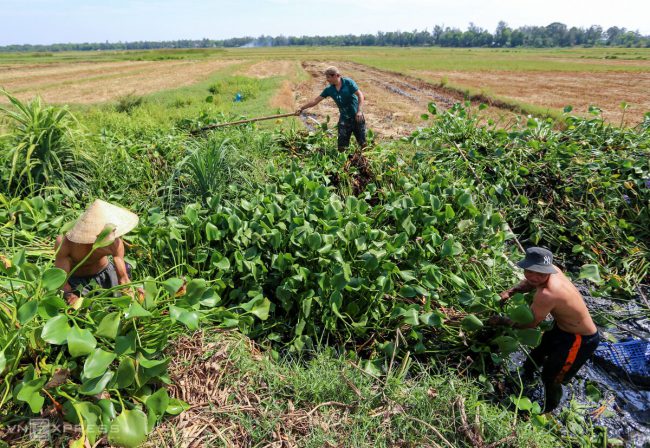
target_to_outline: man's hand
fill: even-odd
[[[365,120],[365,116],[364,118],[363,112],[359,111],[356,114],[356,119],[357,123],[363,123]]]
[[[511,290],[507,290],[502,292],[499,294],[500,299],[499,304],[501,307],[505,306],[506,302],[510,299],[512,295],[512,291]]]
[[[65,292],[63,296],[66,301],[67,301],[68,305],[73,306],[79,301],[80,297],[74,293],[72,292]]]
[[[304,109],[300,108],[295,111],[295,115],[298,116],[302,113],[303,110]]]

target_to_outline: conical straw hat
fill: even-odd
[[[66,235],[67,239],[73,242],[83,244],[91,244],[95,243],[97,237],[108,223],[116,226],[112,237],[117,238],[127,233],[138,225],[139,219],[137,215],[121,207],[111,204],[97,198],[80,217],[72,228]]]

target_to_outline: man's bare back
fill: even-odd
[[[581,294],[568,278],[556,266],[557,273],[549,276],[545,284],[536,287],[536,292],[531,306],[536,322],[540,316],[543,321],[550,312],[560,329],[569,333],[584,335],[591,335],[598,332]]]

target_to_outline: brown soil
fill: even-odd
[[[141,95],[161,90],[185,86],[201,81],[214,72],[239,61],[231,60],[212,60],[210,61],[186,61],[136,62],[57,64],[42,66],[0,67],[0,85],[23,100],[31,98],[38,94],[47,102],[60,103],[81,103],[85,104],[108,101],[129,93]]]
[[[359,64],[344,62],[319,62],[307,61],[302,64],[311,79],[296,86],[298,100],[298,104],[304,104],[319,95],[326,86],[323,71],[328,65],[336,65],[344,76],[352,78],[359,86],[365,97],[364,113],[368,128],[374,131],[380,138],[390,138],[408,135],[419,127],[423,127],[427,124],[420,118],[421,114],[427,113],[427,107],[430,102],[435,102],[439,110],[446,110],[455,103],[464,100],[462,95],[412,77],[384,71]],[[332,99],[327,99],[307,112],[321,123],[329,115],[333,124],[338,120],[338,110]],[[508,110],[494,107],[487,110],[484,116],[503,121],[511,120],[514,114]]]
[[[270,101],[270,106],[273,108],[277,108],[282,109],[288,111],[292,111],[298,108],[297,107],[294,99],[294,95],[291,82],[287,80],[284,80],[281,85],[280,89],[278,91]]]
[[[483,90],[487,93],[539,106],[562,110],[567,105],[573,106],[575,113],[586,113],[590,105],[595,105],[601,108],[605,119],[616,124],[620,123],[622,118],[630,125],[642,121],[644,113],[650,110],[650,72],[526,72],[494,71],[472,72],[427,71],[413,73],[417,76],[434,81],[445,78],[452,84],[465,86]],[[620,105],[624,100],[629,106],[624,118]]]

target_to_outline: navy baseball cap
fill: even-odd
[[[554,274],[559,271],[553,266],[553,256],[551,251],[540,247],[531,247],[526,250],[525,258],[517,263],[518,267],[535,272],[546,274]]]

